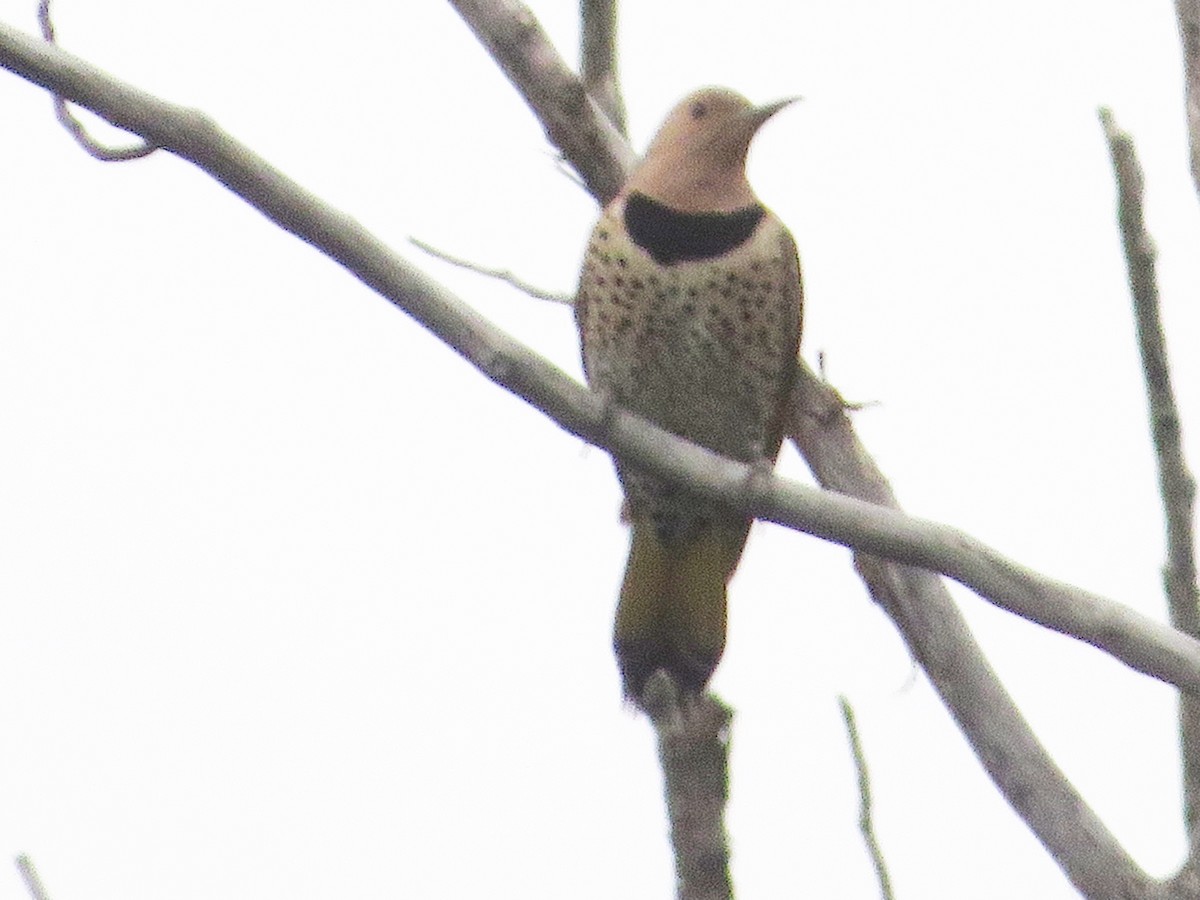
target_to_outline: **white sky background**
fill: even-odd
[[[609,461],[488,382],[397,310],[175,157],[104,166],[83,155],[56,124],[44,92],[0,72],[0,253],[0,547],[0,855],[32,854],[55,900],[388,897],[670,897],[672,877],[651,729],[621,705],[608,631],[626,545]],[[672,102],[701,83],[727,83],[760,102],[800,92],[808,99],[764,129],[750,161],[755,188],[797,233],[808,287],[805,357],[825,351],[832,380],[849,398],[880,401],[856,425],[910,511],[958,525],[1024,563],[1161,617],[1162,529],[1106,146],[1094,110],[1107,103],[1138,142],[1186,438],[1200,434],[1200,357],[1188,352],[1200,327],[1200,212],[1187,176],[1177,39],[1169,3],[1018,0],[1003,9],[934,0],[835,2],[665,0],[624,4],[621,63],[635,145],[641,149]],[[56,19],[64,46],[158,96],[198,107],[289,174],[365,224],[540,352],[579,374],[571,314],[408,251],[409,234],[555,289],[571,290],[595,206],[558,171],[534,119],[457,16],[443,3],[57,2]],[[879,833],[900,897],[1074,897],[1069,884],[993,788],[837,546],[760,524],[732,590],[731,643],[713,686],[736,708],[729,821],[740,896],[772,897],[810,883],[818,897],[878,896],[856,826],[857,796],[835,696],[855,702],[874,781]],[[1183,854],[1172,691],[1079,644],[1014,619],[954,589],[1005,684],[1084,796],[1149,872],[1172,872]],[[568,59],[577,47],[575,3],[530,4]],[[0,20],[33,30],[34,1],[0,0]],[[15,870],[0,866],[0,900],[26,897]],[[810,480],[790,449],[781,471]]]

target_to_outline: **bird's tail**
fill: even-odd
[[[626,695],[637,701],[649,676],[659,668],[665,669],[685,691],[701,692],[715,669],[724,650],[726,631],[726,586],[735,569],[747,537],[749,522],[711,523],[679,540],[666,542],[652,522],[634,520],[630,553],[619,600],[614,631],[614,645]]]

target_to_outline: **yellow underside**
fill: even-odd
[[[683,540],[669,545],[663,542],[652,523],[634,520],[631,548],[617,611],[614,634],[614,641],[627,693],[637,699],[650,673],[664,667],[687,690],[701,690],[717,665],[724,649],[726,629],[726,586],[735,569],[746,540],[749,524],[737,522],[714,524]]]

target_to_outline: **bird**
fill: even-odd
[[[759,106],[729,88],[709,87],[692,92],[672,109],[617,195],[604,207],[587,243],[574,304],[586,380],[605,402],[636,414],[681,437],[727,457],[749,464],[774,466],[788,422],[788,402],[797,372],[803,305],[800,265],[794,238],[781,221],[760,202],[746,179],[746,158],[753,138],[766,121],[799,97]],[[723,655],[726,637],[727,587],[743,552],[752,518],[614,459],[625,500],[621,517],[631,526],[630,550],[617,604],[612,640],[625,696],[637,704],[652,673],[663,668],[686,694],[702,693]]]

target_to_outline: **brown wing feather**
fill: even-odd
[[[786,309],[793,318],[787,325],[787,338],[792,364],[785,373],[780,385],[776,416],[769,429],[767,447],[770,456],[773,460],[777,455],[788,430],[792,395],[797,375],[799,360],[799,349],[803,326],[803,283],[797,247],[789,231],[781,228],[780,238],[784,257],[791,262],[791,273],[786,276],[782,286],[786,294]]]

